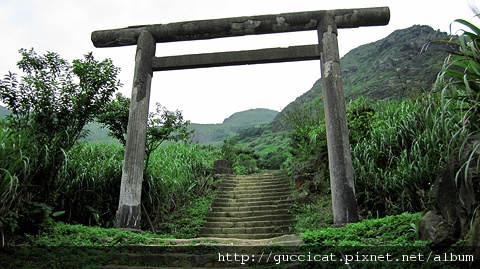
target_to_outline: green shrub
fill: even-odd
[[[258,163],[259,155],[256,154],[254,150],[245,148],[239,144],[239,137],[233,137],[229,139],[225,139],[221,147],[221,154],[223,159],[228,160],[232,164],[233,170],[235,174],[250,174],[258,171]]]
[[[372,117],[364,138],[352,144],[352,156],[355,173],[357,196],[361,209],[365,215],[376,216],[382,216],[401,213],[406,211],[415,212],[423,210],[428,202],[428,194],[437,174],[442,168],[448,158],[451,148],[459,145],[451,145],[451,139],[456,133],[461,136],[466,134],[459,133],[460,116],[453,110],[446,109],[439,94],[426,94],[415,100],[377,102],[373,107],[375,113]]]
[[[112,228],[118,204],[123,157],[123,146],[108,144],[97,144],[84,142],[76,144],[67,155],[65,163],[61,168],[55,185],[60,190],[56,205],[55,211],[63,210],[67,212],[60,218],[69,223],[80,223],[86,225],[99,225]],[[210,188],[209,182],[214,158],[208,150],[203,150],[197,145],[177,143],[162,146],[152,153],[149,168],[146,173],[142,189],[142,228],[153,230],[163,222],[165,217],[180,208],[185,204],[208,192]]]
[[[413,245],[420,246],[425,246],[430,243],[427,241],[417,241],[417,235],[415,230],[411,224],[415,225],[420,217],[420,213],[410,214],[412,213],[402,213],[401,215],[393,216],[389,216],[379,219],[364,220],[357,223],[353,223],[341,228],[327,228],[314,231],[308,230],[301,235],[305,245],[314,246],[409,246]]]
[[[123,147],[112,144],[98,144],[83,142],[75,145],[68,153],[66,160],[60,170],[56,181],[58,189],[61,189],[57,203],[58,208],[67,212],[63,219],[65,222],[75,222],[87,225],[101,225],[107,227],[112,227],[118,204],[123,157]]]

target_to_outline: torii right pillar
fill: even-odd
[[[349,140],[349,134],[346,115],[346,105],[343,90],[337,35],[338,34],[336,22],[330,15],[326,14],[319,23],[317,29],[321,55],[321,68],[322,86],[324,105],[327,139],[329,167],[334,223],[333,227],[340,227],[350,223],[359,221],[358,206],[355,194],[354,175]]]

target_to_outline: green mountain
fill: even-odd
[[[234,113],[220,124],[199,124],[193,123],[189,125],[189,129],[195,131],[193,141],[201,143],[221,143],[226,138],[234,137],[239,131],[250,128],[259,126],[270,123],[279,112],[268,109],[258,108]],[[84,139],[88,141],[102,143],[118,143],[117,140],[107,136],[108,130],[100,127],[102,126],[95,122],[86,125],[86,129],[89,131],[89,135]],[[10,111],[0,105],[0,119],[4,117],[10,113]]]
[[[407,98],[426,91],[430,91],[440,69],[451,48],[446,44],[432,42],[438,40],[447,40],[451,37],[443,32],[433,30],[430,26],[415,25],[406,29],[397,30],[385,38],[372,43],[363,45],[352,50],[341,58],[341,62],[345,97],[347,101],[352,100],[362,95],[375,100],[394,98]],[[270,123],[274,130],[286,130],[284,122],[285,114],[295,109],[318,105],[322,92],[322,88],[320,78],[310,90],[297,98],[280,112],[267,109],[253,109],[235,113],[229,117],[221,124],[198,124],[192,123],[189,128],[195,130],[194,141],[201,143],[220,143],[226,138],[232,137],[242,130]],[[86,139],[93,141],[103,141],[112,140],[106,136],[106,130],[100,129],[98,125],[92,124],[89,128],[91,135]],[[0,107],[0,117],[9,111],[4,108]]]
[[[3,118],[9,114],[10,114],[10,111],[6,108],[2,106],[0,106],[0,119]]]
[[[363,45],[352,50],[341,58],[344,94],[347,102],[361,96],[369,97],[374,100],[379,100],[391,98],[404,98],[411,97],[426,91],[430,91],[445,60],[452,48],[443,43],[433,42],[439,40],[447,40],[451,37],[446,33],[434,30],[429,26],[415,25],[409,28],[395,31],[385,38],[372,43]],[[317,104],[322,96],[322,87],[320,79],[314,83],[312,88],[285,107],[277,116],[273,122],[274,130],[285,129],[283,121],[286,112],[300,108]]]
[[[276,116],[279,112],[273,110],[261,108],[258,108],[234,113],[220,124],[199,124],[193,123],[189,125],[190,130],[195,130],[193,141],[201,143],[221,143],[225,139],[235,136],[238,132],[244,129],[261,126],[261,125],[270,123]]]

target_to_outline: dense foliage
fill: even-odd
[[[50,53],[40,56],[33,51],[20,50],[23,58],[18,64],[26,74],[18,82],[15,74],[8,74],[0,84],[0,98],[12,112],[0,123],[0,233],[3,244],[12,243],[16,238],[11,235],[34,234],[51,226],[54,221],[111,227],[118,204],[124,149],[122,145],[79,142],[85,125],[110,107],[121,107],[115,101],[128,105],[128,99],[117,99],[110,102],[111,96],[120,84],[116,80],[118,69],[108,60],[96,62],[91,54],[86,55],[84,60],[75,60],[72,67],[55,53]],[[145,229],[173,233],[170,228],[162,226],[165,218],[185,205],[207,196],[211,189],[209,184],[212,165],[218,151],[203,149],[196,145],[180,142],[163,145],[164,140],[185,141],[190,133],[186,128],[187,124],[179,111],[171,112],[158,105],[156,112],[151,113],[147,156],[150,163],[144,173],[142,210],[145,215],[142,225]],[[190,224],[192,237],[200,224],[197,219]],[[203,203],[208,205],[209,200],[204,198]],[[127,125],[123,121],[120,130]],[[205,211],[205,205],[197,213]],[[109,111],[113,118],[115,111]],[[184,230],[183,235],[189,234]]]
[[[145,148],[146,156],[145,167],[148,167],[151,155],[164,141],[188,141],[193,132],[186,130],[190,122],[184,120],[182,113],[178,110],[174,111],[170,111],[157,102],[155,111],[148,114],[146,143]],[[129,119],[130,99],[117,92],[115,99],[105,105],[97,117],[97,121],[109,130],[108,136],[118,139],[125,147],[126,143],[127,128]]]
[[[85,124],[94,118],[96,114],[120,85],[116,77],[119,71],[110,60],[96,61],[90,53],[80,60],[74,60],[72,65],[55,53],[50,52],[39,56],[33,49],[29,50],[21,49],[22,59],[17,63],[23,74],[19,80],[16,74],[9,72],[0,83],[0,100],[11,112],[1,124],[1,155],[6,156],[0,160],[0,176],[1,180],[0,189],[0,231],[11,230],[20,227],[25,231],[38,229],[38,225],[51,216],[59,216],[63,211],[52,211],[57,205],[57,198],[62,188],[56,184],[56,179],[65,160],[65,156],[79,138],[82,137]]]
[[[147,156],[150,164],[146,167],[142,193],[143,228],[170,236],[187,238],[196,236],[212,200],[213,179],[210,175],[213,161],[221,157],[230,161],[236,174],[252,173],[264,169],[288,168],[294,180],[301,179],[307,202],[291,207],[298,214],[296,232],[301,233],[307,246],[427,246],[430,242],[418,240],[418,221],[420,214],[431,202],[430,193],[435,180],[450,160],[457,160],[460,168],[452,173],[456,183],[467,178],[478,185],[479,150],[480,48],[480,29],[465,20],[457,20],[469,29],[456,40],[441,41],[459,49],[445,60],[434,89],[425,91],[421,82],[411,89],[402,77],[416,72],[414,67],[385,73],[389,78],[380,94],[396,87],[396,99],[382,100],[361,96],[366,86],[381,83],[373,79],[370,72],[347,62],[346,83],[358,82],[349,94],[356,97],[347,103],[347,114],[357,197],[361,215],[367,220],[338,229],[328,228],[332,221],[329,197],[329,175],[325,121],[321,102],[308,100],[302,105],[291,105],[281,113],[282,129],[275,124],[254,126],[237,131],[237,136],[224,141],[220,147],[194,145],[182,142],[161,145],[165,138],[180,141],[189,135],[180,112],[170,112],[161,107],[157,109],[157,121],[150,122],[156,127],[149,137],[154,138]],[[123,234],[111,234],[101,229],[93,232],[82,226],[65,224],[54,221],[111,227],[117,207],[124,147],[120,145],[95,144],[77,141],[85,124],[95,116],[95,111],[103,111],[104,122],[119,140],[125,142],[128,99],[120,95],[107,105],[108,96],[119,84],[115,80],[116,70],[109,61],[98,63],[89,55],[82,61],[75,61],[72,69],[54,53],[42,57],[23,50],[24,59],[19,64],[28,75],[19,84],[11,73],[0,83],[0,96],[13,112],[0,128],[0,229],[3,240],[14,232],[32,233],[41,228],[45,231],[37,236],[27,236],[27,241],[38,246],[53,245],[116,245],[124,243],[149,243],[145,238]],[[372,65],[376,71],[386,67],[398,68],[386,50],[394,43],[380,41],[380,57]],[[411,53],[420,45],[415,42],[394,50]],[[416,36],[429,33],[425,27],[414,28]],[[474,142],[465,158],[464,150],[473,137]],[[71,73],[79,76],[80,85],[76,85]],[[310,198],[312,193],[321,194],[321,199]],[[38,97],[31,97],[32,90],[41,92]],[[48,233],[59,236],[60,240],[52,240]],[[354,79],[351,75],[356,72],[364,74]],[[105,236],[114,238],[109,241],[98,240]],[[66,120],[75,113],[79,119]],[[368,48],[367,55],[379,52]],[[474,215],[479,207],[475,204]]]

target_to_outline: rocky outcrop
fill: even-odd
[[[467,248],[467,252],[474,253],[476,259],[480,259],[480,248],[478,247],[480,236],[480,218],[477,210],[480,200],[480,173],[479,169],[480,143],[480,135],[475,135],[470,137],[459,152],[454,153],[445,168],[435,181],[432,191],[432,203],[429,210],[423,215],[419,221],[419,235],[420,239],[432,241],[432,247],[437,248],[448,248],[454,243],[461,239],[465,239]]]

